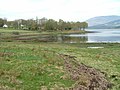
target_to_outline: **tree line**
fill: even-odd
[[[76,22],[68,22],[64,21],[61,19],[58,20],[60,21],[55,21],[54,19],[50,19],[44,18],[38,19],[36,16],[36,19],[27,19],[29,20],[20,19],[12,21],[7,21],[7,19],[3,18],[5,19],[0,18],[0,27],[4,27],[2,26],[6,25],[9,27],[7,28],[15,29],[19,29],[34,30],[49,31],[57,31],[61,30],[59,31],[68,30],[86,30],[84,29],[88,27],[88,23],[84,22],[78,22],[80,21]]]

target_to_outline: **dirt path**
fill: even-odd
[[[72,90],[109,90],[107,89],[112,87],[112,84],[108,81],[107,80],[105,76],[105,73],[101,72],[101,71],[91,67],[87,66],[83,64],[81,64],[77,62],[76,61],[74,56],[64,55],[65,54],[60,54],[60,58],[61,57],[63,58],[65,62],[64,65],[67,72],[68,73],[69,73],[71,78],[77,82],[69,89]]]

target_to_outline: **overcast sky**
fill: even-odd
[[[9,20],[22,19],[20,18],[25,19],[36,18],[36,15],[39,18],[45,17],[49,19],[49,18],[56,19],[54,20],[62,19],[66,21],[83,21],[96,16],[116,15],[120,15],[120,0],[0,0],[0,18],[4,18],[5,17]]]

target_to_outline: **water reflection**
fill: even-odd
[[[62,36],[62,42],[67,43],[84,43],[88,41],[88,37],[87,36],[77,37],[72,37],[66,36]]]
[[[113,42],[111,43],[118,42],[119,44],[120,40],[120,30],[118,29],[97,29],[93,31],[99,31],[99,33],[88,34],[88,42]]]
[[[87,41],[87,43],[91,42],[89,43],[94,42],[110,42],[114,43],[115,42],[120,43],[120,30],[118,29],[96,29],[92,30],[88,30],[90,31],[94,31],[94,33],[78,34],[72,34],[68,36],[71,37],[76,37],[77,38],[82,37],[86,37],[87,39],[86,43]]]
[[[54,42],[67,43],[84,43],[88,41],[88,37],[87,36],[77,37],[72,37],[68,35],[44,35],[46,36],[43,35],[35,38],[37,39],[37,40],[45,42]]]
[[[52,42],[67,43],[87,43],[91,42],[89,43],[94,42],[120,42],[120,30],[116,29],[118,30],[114,29],[98,29],[96,30],[91,30],[96,32],[94,33],[78,34],[61,35],[40,35],[36,36],[22,37],[16,38],[19,40],[36,40],[40,42]]]
[[[89,36],[88,41],[89,42],[120,42],[120,36]]]

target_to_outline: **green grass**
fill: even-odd
[[[39,36],[47,35],[45,36],[49,35],[47,36],[52,35],[60,35],[65,34],[76,33],[80,33],[78,34],[83,33],[85,33],[85,31],[79,31],[75,30],[77,31],[72,30],[66,31],[50,31],[52,32],[44,31],[36,31],[22,30],[14,30],[4,29],[0,29],[0,40],[3,41],[9,41],[10,42],[14,40],[10,40],[17,37],[19,37],[17,38],[22,37],[26,39],[28,38],[29,39],[30,38],[35,39]]]
[[[64,67],[64,63],[63,59],[58,55],[61,54],[65,54],[73,56],[76,56],[76,61],[79,63],[83,63],[87,65],[101,70],[101,71],[106,73],[106,76],[109,81],[114,84],[113,88],[110,90],[120,90],[120,44],[118,43],[113,43],[115,44],[107,43],[109,44],[104,43],[98,44],[100,43],[92,44],[91,43],[85,44],[84,43],[78,44],[72,44],[52,43],[32,42],[18,42],[14,41],[14,42],[10,41],[12,42],[3,41],[5,42],[0,41],[0,88],[7,89],[7,90],[11,89],[20,90],[39,90],[42,88],[46,88],[50,89],[54,88],[57,90],[60,88],[65,88],[70,87],[76,82],[72,80],[71,80],[68,73],[65,71]],[[105,48],[94,49],[86,48],[90,46],[102,46]],[[9,31],[7,32],[6,30],[6,34],[10,32]]]
[[[12,43],[7,43],[7,40],[3,39],[4,42],[1,41],[0,44],[0,83],[1,83],[0,87],[6,88],[6,85],[8,88],[6,89],[17,89],[34,90],[39,89],[43,86],[47,87],[48,88],[54,88],[56,84],[58,88],[59,87],[69,87],[75,82],[69,78],[69,77],[63,69],[63,60],[57,56],[54,52],[50,50],[45,47],[42,47],[38,45],[37,47],[33,45],[16,42],[16,41]],[[2,34],[2,38],[9,38],[13,36],[14,36],[13,32],[17,32],[21,34],[22,35],[32,35],[37,33],[32,31],[14,30],[0,30]],[[60,78],[63,76],[67,78],[64,79]],[[11,38],[11,42],[13,41]],[[39,34],[38,31],[37,34]],[[71,83],[68,83],[69,82]]]
[[[64,70],[63,69],[63,61],[59,58],[57,56],[54,52],[40,46],[35,46],[31,44],[25,44],[25,45],[21,43],[15,43],[19,45],[15,45],[14,43],[1,43],[0,46],[1,47],[0,50],[1,57],[0,64],[1,62],[0,69],[0,82],[1,84],[6,86],[6,85],[12,88],[20,89],[21,87],[26,90],[34,90],[38,89],[42,86],[47,86],[48,88],[52,87],[50,88],[54,87],[55,83],[59,83],[57,84],[63,87],[69,87],[75,82],[71,80],[70,81],[69,77],[65,79],[61,79],[61,75],[62,76],[66,74]],[[69,82],[71,83],[66,83]]]
[[[2,32],[7,33],[15,32],[26,33],[33,33],[37,32],[38,33],[39,32],[43,34],[59,34],[64,33],[62,34],[66,33],[64,34],[71,33],[85,33],[85,31],[81,31],[83,30],[79,31],[75,30],[77,31],[73,30],[69,30],[63,31],[50,31],[52,32],[46,31],[36,31],[32,30],[34,31],[26,30],[18,30],[12,29],[14,30],[10,29],[0,29],[0,33],[4,33]]]
[[[9,33],[14,32],[27,33],[32,33],[36,31],[32,31],[22,30],[14,30],[4,29],[0,29],[0,33]]]

